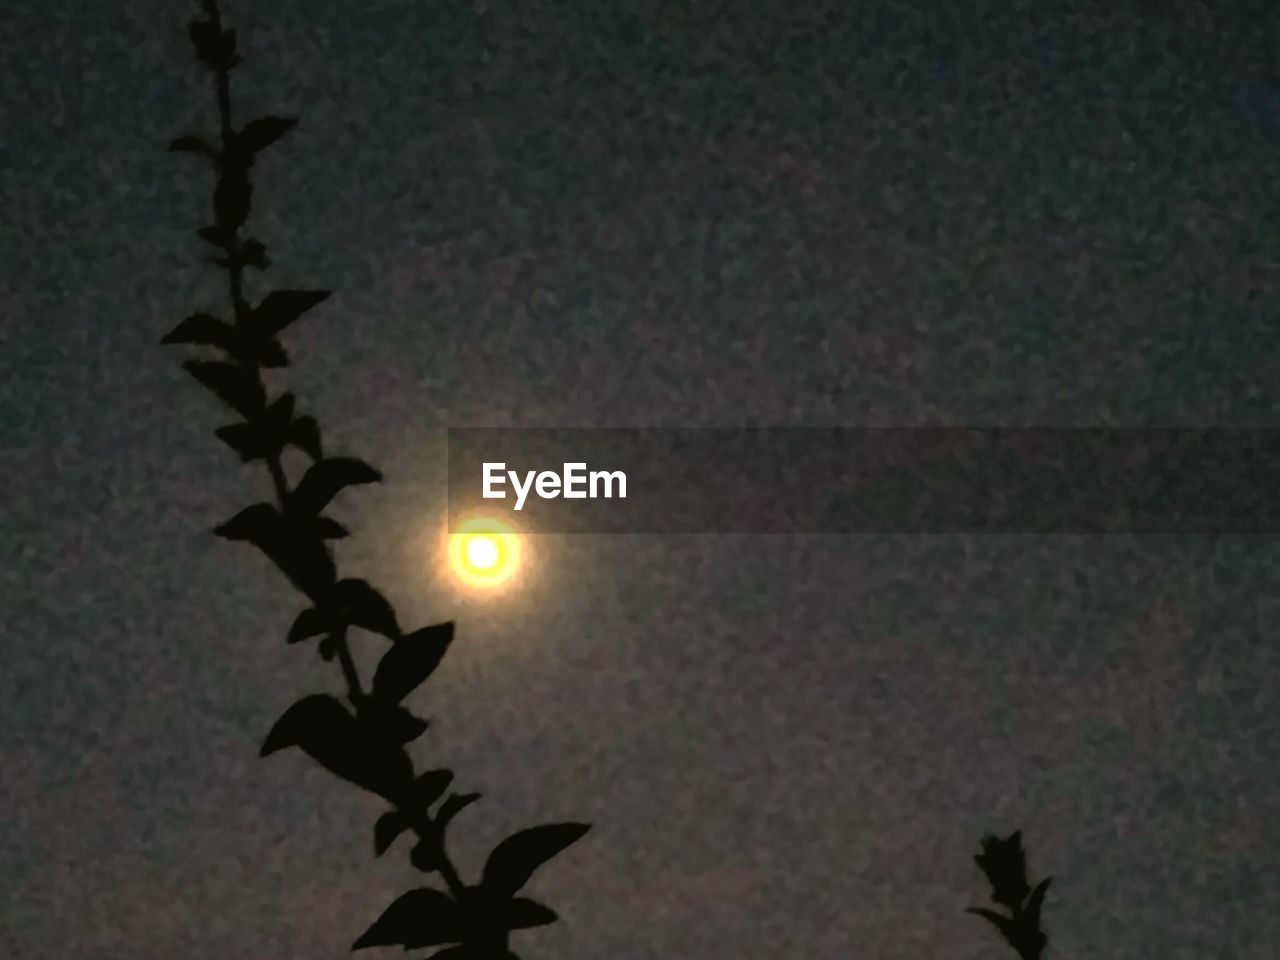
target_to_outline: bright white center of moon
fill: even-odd
[[[467,544],[467,559],[470,566],[479,570],[488,570],[497,565],[499,558],[499,546],[491,537],[481,535],[471,538]]]
[[[521,551],[520,537],[511,527],[502,521],[486,518],[473,518],[461,524],[448,538],[448,553],[449,565],[454,575],[465,585],[474,588],[492,588],[505,583],[516,573],[519,566]]]

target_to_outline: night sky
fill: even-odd
[[[1006,955],[986,924],[962,911],[988,894],[972,858],[983,832],[1024,829],[1034,875],[1056,876],[1045,910],[1052,956],[1081,960],[1276,960],[1280,901],[1280,548],[1272,538],[1159,536],[537,537],[522,587],[496,599],[465,595],[437,570],[446,426],[1280,425],[1280,6],[1262,2],[659,3],[274,0],[225,4],[247,62],[232,75],[237,115],[298,115],[301,125],[257,164],[253,227],[275,262],[258,286],[326,287],[335,295],[284,337],[295,362],[287,382],[323,426],[329,451],[367,458],[387,482],[345,494],[335,512],[355,533],[338,551],[342,573],[377,583],[410,626],[456,618],[459,640],[415,703],[434,723],[414,753],[484,795],[451,835],[467,874],[511,831],[543,821],[588,821],[594,830],[535,877],[530,891],[563,919],[512,941],[528,960],[979,959]],[[256,759],[275,717],[303,693],[341,689],[336,667],[283,640],[300,600],[259,556],[208,531],[270,490],[264,471],[242,466],[211,434],[226,416],[157,340],[190,311],[225,308],[224,277],[200,261],[211,177],[197,159],[164,152],[172,136],[214,128],[212,88],[190,51],[183,2],[3,2],[0,332],[4,649],[0,680],[0,946],[7,958],[337,959],[395,895],[419,883],[402,846],[374,861],[371,826],[384,805],[291,753]]]

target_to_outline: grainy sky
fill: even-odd
[[[381,585],[410,626],[457,618],[456,648],[415,702],[436,724],[416,748],[486,797],[459,820],[455,845],[468,874],[501,836],[542,820],[589,820],[595,830],[537,877],[531,890],[565,919],[515,941],[530,960],[997,957],[1002,949],[966,908],[986,895],[971,856],[983,831],[1025,829],[1034,873],[1058,877],[1045,910],[1056,957],[1275,960],[1280,927],[1277,545],[1264,539],[1146,537],[539,537],[524,588],[500,603],[464,598],[433,569],[443,501],[442,428],[452,425],[1276,425],[1280,286],[1280,12],[1265,2],[849,4],[275,2],[229,6],[247,61],[235,76],[237,114],[297,114],[302,125],[258,165],[254,229],[272,251],[271,284],[332,287],[336,295],[290,336],[291,385],[324,425],[330,448],[381,466],[388,482],[344,496],[342,570]],[[333,666],[282,640],[299,602],[256,556],[207,532],[267,488],[211,436],[222,415],[156,340],[188,311],[222,306],[217,272],[198,263],[209,181],[196,161],[163,152],[171,136],[212,124],[211,89],[191,58],[181,2],[4,2],[0,401],[3,405],[4,658],[0,676],[0,945],[11,958],[337,958],[391,898],[416,882],[401,848],[375,862],[370,839],[380,804],[292,755],[255,759],[274,718],[301,694],[338,687]]]

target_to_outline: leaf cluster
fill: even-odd
[[[169,149],[206,157],[214,166],[213,222],[196,233],[218,251],[212,261],[227,272],[232,309],[228,318],[197,311],[180,322],[160,342],[212,350],[215,356],[187,359],[183,368],[239,418],[214,432],[244,463],[263,462],[271,475],[277,502],[254,502],[214,529],[217,536],[257,548],[304,596],[308,604],[294,618],[286,639],[292,645],[314,640],[321,658],[340,661],[346,683],[345,698],[322,692],[304,696],[285,711],[266,736],[262,756],[295,747],[331,773],[380,797],[390,806],[374,825],[374,855],[382,856],[404,833],[416,837],[408,856],[417,870],[441,876],[445,890],[422,886],[396,899],[352,947],[398,945],[410,949],[441,947],[440,960],[514,960],[507,941],[510,931],[546,925],[558,918],[548,906],[518,895],[539,867],[582,837],[589,826],[576,823],[547,824],[520,831],[496,845],[475,884],[465,883],[446,850],[446,831],[457,815],[480,796],[452,791],[454,772],[441,768],[417,772],[407,747],[427,730],[430,722],[414,714],[404,703],[436,671],[455,637],[450,621],[404,632],[392,603],[366,580],[339,577],[330,543],[348,535],[345,527],[326,512],[345,489],[381,481],[380,472],[358,458],[325,456],[316,418],[300,413],[292,392],[270,396],[261,371],[289,365],[280,334],[331,295],[325,290],[274,289],[254,304],[244,294],[245,268],[264,270],[270,265],[263,242],[239,235],[253,207],[251,173],[256,157],[297,125],[293,119],[265,115],[235,128],[230,113],[229,73],[240,62],[234,30],[224,28],[215,0],[204,0],[204,18],[190,21],[189,32],[199,61],[214,72],[217,83],[221,132],[216,141],[195,134],[178,137]],[[349,644],[356,632],[386,643],[367,691],[361,682]],[[311,459],[295,486],[290,484],[282,456],[292,446]]]
[[[994,926],[1022,960],[1039,960],[1047,945],[1047,938],[1041,928],[1041,915],[1044,899],[1053,878],[1045,878],[1032,889],[1027,882],[1025,853],[1021,841],[1021,830],[1002,840],[992,835],[982,840],[982,852],[973,858],[992,886],[991,900],[1008,908],[1008,914],[984,908],[969,908],[967,912],[983,917]]]

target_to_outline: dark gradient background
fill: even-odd
[[[443,428],[452,425],[1277,425],[1280,267],[1280,14],[1273,3],[646,4],[285,1],[228,5],[248,61],[234,75],[238,115],[295,113],[303,123],[258,165],[253,228],[273,252],[269,283],[337,291],[289,340],[293,385],[337,452],[367,457],[388,482],[347,496],[338,513],[357,530],[340,554],[346,574],[373,578],[412,626],[456,616],[460,639],[419,703],[436,722],[420,748],[485,796],[455,831],[465,869],[513,829],[550,819],[597,825],[532,885],[565,919],[516,942],[531,960],[989,959],[1004,949],[963,909],[986,895],[971,857],[983,830],[1025,828],[1034,872],[1058,877],[1045,910],[1056,956],[1078,960],[1276,960],[1280,926],[1277,544],[1269,539],[1145,537],[539,537],[523,588],[499,601],[464,597],[434,569],[443,504]],[[415,882],[402,850],[371,860],[376,802],[292,754],[257,761],[262,736],[293,698],[338,684],[333,666],[282,641],[298,601],[255,555],[207,531],[268,488],[211,436],[223,415],[156,341],[185,313],[225,303],[218,272],[197,262],[210,182],[201,163],[163,152],[170,137],[212,124],[212,90],[190,53],[182,2],[7,2],[3,5],[3,285],[0,289],[4,646],[0,682],[0,946],[9,958],[337,958],[394,895]]]

